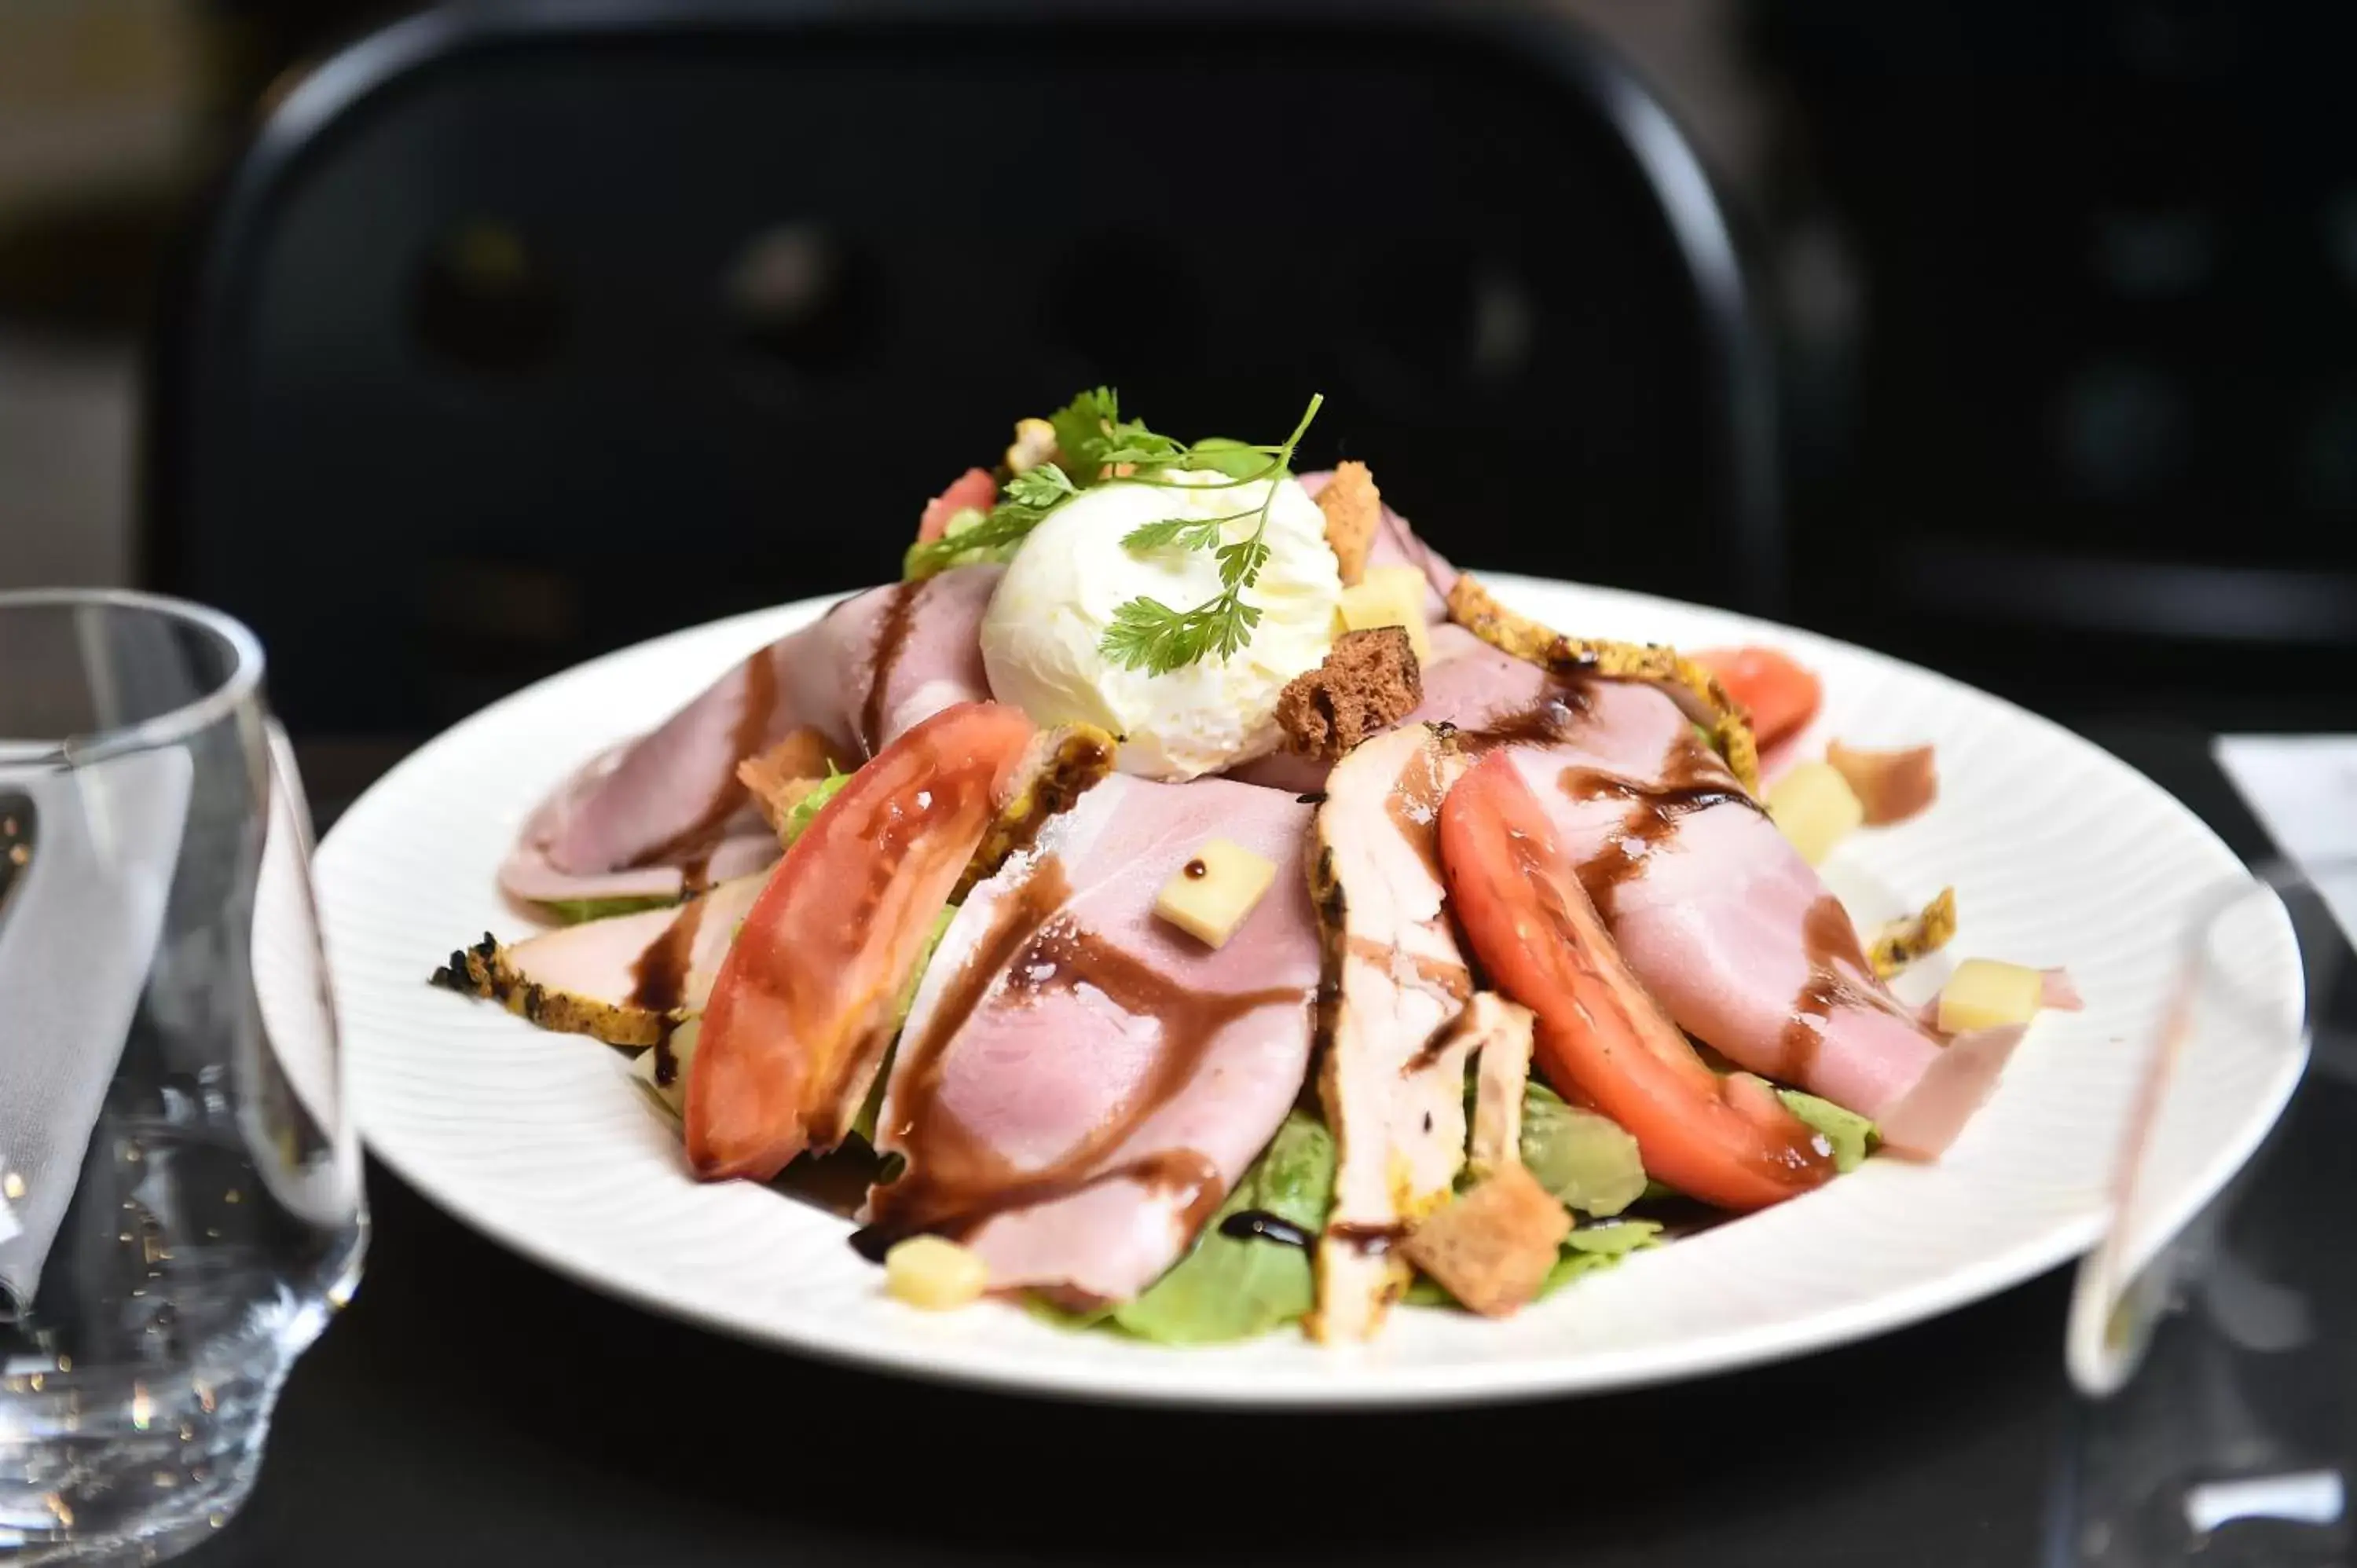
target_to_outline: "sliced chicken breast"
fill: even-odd
[[[1447,1199],[1465,1157],[1465,1066],[1476,1037],[1452,1026],[1472,992],[1468,968],[1444,915],[1435,824],[1440,802],[1464,761],[1440,731],[1419,725],[1390,732],[1359,746],[1334,768],[1318,813],[1311,879],[1324,949],[1319,1094],[1339,1149],[1334,1206],[1315,1253],[1318,1301],[1308,1329],[1320,1340],[1349,1341],[1371,1337],[1412,1273],[1397,1248],[1411,1224]]]

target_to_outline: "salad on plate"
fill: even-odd
[[[1886,983],[1954,936],[1959,911],[1944,889],[1913,917],[1863,933],[1813,869],[1839,840],[1933,807],[1938,772],[1931,748],[1799,750],[1821,694],[1812,672],[1767,647],[1696,650],[1588,639],[1520,617],[1418,538],[1361,462],[1295,471],[1318,399],[1276,444],[1163,436],[1099,388],[1017,429],[995,467],[972,468],[925,506],[899,582],[857,594],[744,660],[648,735],[586,760],[523,823],[498,878],[540,932],[453,951],[435,983],[623,1050],[651,1106],[679,1125],[685,1178],[852,1189],[850,1238],[895,1298],[935,1310],[1010,1297],[1063,1324],[1175,1345],[1232,1341],[1297,1325],[1320,1342],[1366,1341],[1403,1301],[1498,1316],[1706,1222],[1799,1197],[1873,1158],[1936,1159],[1967,1123],[2039,1009],[2077,1005],[2063,972],[1972,958],[1921,1008],[1900,1003]]]

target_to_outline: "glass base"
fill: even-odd
[[[208,1343],[193,1361],[131,1371],[119,1366],[87,1369],[38,1357],[16,1357],[0,1368],[0,1568],[72,1564],[79,1568],[156,1563],[191,1549],[228,1523],[253,1490],[280,1389],[297,1355],[315,1339],[357,1278],[361,1246],[356,1233],[344,1276],[324,1297],[288,1295],[253,1311],[245,1334]]]

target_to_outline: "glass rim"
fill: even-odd
[[[187,599],[135,589],[104,587],[46,587],[0,591],[0,618],[17,611],[93,608],[138,613],[198,628],[218,639],[230,651],[233,662],[225,676],[202,694],[179,705],[134,723],[46,739],[0,739],[0,764],[49,764],[70,767],[182,741],[211,726],[253,699],[261,686],[266,662],[260,640],[247,626],[225,612]]]

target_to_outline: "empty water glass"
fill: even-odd
[[[2120,1151],[2109,1232],[2080,1269],[2066,1337],[2066,1363],[2076,1396],[2055,1496],[2048,1560],[2059,1568],[2172,1568],[2183,1564],[2346,1568],[2357,1541],[2348,1506],[2357,1446],[2357,1257],[2347,1210],[2357,1187],[2357,1046],[2340,1006],[2351,918],[2357,916],[2357,865],[2264,868],[2261,879],[2215,890],[2184,933],[2181,960]],[[2284,1114],[2255,1146],[2219,1146],[2194,1134],[2200,1102],[2228,1075],[2285,1105]],[[2287,922],[2299,937],[2308,1006],[2257,955],[2280,949]]]
[[[357,1281],[364,1232],[356,1144],[341,1102],[337,1033],[310,890],[308,817],[286,744],[264,707],[261,649],[243,626],[201,607],[128,593],[58,591],[0,595],[0,1564],[156,1561],[218,1529],[249,1492],[283,1378]]]

